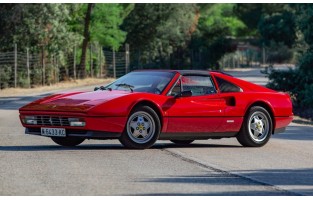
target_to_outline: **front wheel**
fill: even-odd
[[[82,143],[85,139],[81,138],[71,137],[63,137],[65,138],[59,137],[51,137],[51,138],[55,143],[60,145],[63,146],[71,147],[76,146]]]
[[[134,110],[130,115],[127,122],[124,132],[119,140],[124,146],[128,148],[139,149],[143,149],[151,147],[155,143],[159,136],[161,129],[161,125],[160,120],[158,116],[154,110],[148,106],[141,106],[134,109]]]
[[[241,129],[238,135],[237,134],[237,139],[239,143],[246,147],[260,147],[266,144],[269,140],[272,134],[273,130],[273,123],[270,115],[267,110],[262,107],[258,106],[253,106],[249,111],[247,115],[245,116],[243,124]]]

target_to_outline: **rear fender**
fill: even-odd
[[[269,113],[272,119],[273,125],[273,129],[274,131],[276,127],[276,123],[274,111],[271,104],[269,103],[271,102],[265,101],[255,101],[257,102],[252,102],[245,110],[245,116],[247,115],[249,110],[254,106],[259,106],[265,108]]]

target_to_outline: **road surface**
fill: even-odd
[[[244,148],[234,139],[229,139],[196,141],[188,146],[178,146],[166,141],[158,141],[151,149],[143,150],[126,150],[117,141],[111,140],[102,141],[92,140],[87,141],[75,148],[64,148],[53,143],[49,138],[25,135],[18,118],[18,108],[27,103],[48,94],[37,94],[33,96],[0,97],[0,195],[289,195],[313,195],[313,126],[292,123],[285,133],[274,135],[266,146],[259,148]],[[234,75],[261,84],[265,84],[267,80],[254,69],[243,71],[229,71]]]

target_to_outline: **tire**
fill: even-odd
[[[76,146],[80,144],[85,140],[84,138],[68,137],[63,138],[61,137],[51,137],[51,138],[55,143],[60,145],[62,146],[71,147]]]
[[[237,136],[237,139],[240,144],[245,147],[260,147],[265,145],[269,140],[272,134],[273,130],[273,122],[270,115],[266,109],[262,107],[258,106],[253,106],[249,111],[245,117],[244,120],[243,124],[240,131]]]
[[[172,142],[179,145],[187,145],[191,144],[194,140],[169,140]]]
[[[154,110],[148,106],[139,106],[133,110],[128,118],[124,131],[119,140],[125,147],[133,149],[145,149],[151,147],[156,141],[160,135],[161,127],[160,119]]]

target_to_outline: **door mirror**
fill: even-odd
[[[175,98],[184,97],[191,97],[192,95],[192,91],[188,90],[189,91],[185,91],[178,93],[176,96],[175,94]]]

